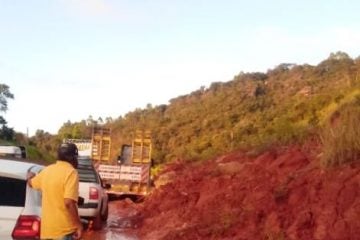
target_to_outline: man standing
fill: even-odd
[[[55,164],[52,164],[43,169],[39,174],[35,175],[31,173],[28,174],[28,183],[32,188],[40,190],[42,194],[41,234],[41,239],[49,239],[64,240],[81,239],[83,228],[78,213],[77,205],[79,188],[79,177],[76,169],[78,161],[77,160],[78,150],[75,144],[71,143],[62,143],[58,149],[58,159]]]

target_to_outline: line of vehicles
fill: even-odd
[[[64,142],[71,142],[77,145],[79,152],[79,159],[84,163],[88,160],[88,164],[93,166],[95,170],[107,187],[107,193],[122,196],[126,196],[135,199],[135,198],[147,195],[151,190],[151,171],[152,161],[151,157],[152,147],[150,132],[148,131],[137,131],[131,144],[122,144],[120,152],[116,159],[111,159],[111,129],[100,127],[94,127],[91,139],[64,139]]]
[[[121,147],[121,152],[117,159],[110,159],[111,141],[111,130],[106,128],[93,128],[92,139],[64,139],[64,142],[73,142],[78,146],[79,152],[78,162],[79,184],[79,195],[78,210],[81,218],[90,223],[92,229],[99,230],[107,220],[109,211],[108,207],[109,195],[116,195],[122,197],[139,198],[149,193],[151,189],[150,181],[151,155],[151,140],[149,132],[137,132],[132,143]],[[21,239],[39,239],[41,223],[41,193],[28,187],[26,183],[26,175],[29,170],[35,173],[40,172],[45,166],[29,162],[25,159],[27,150],[18,146],[0,146],[0,187],[1,191],[0,204],[0,240]]]

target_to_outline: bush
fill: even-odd
[[[360,102],[355,99],[353,101],[345,104],[332,114],[322,131],[321,138],[323,145],[323,153],[322,157],[321,162],[323,166],[334,166],[349,162],[358,161],[360,160],[360,129],[359,125],[360,121]]]
[[[27,145],[26,147],[27,151],[28,159],[33,160],[42,161],[45,163],[50,163],[55,162],[54,156],[53,158],[49,153],[43,151],[39,151],[39,149],[33,146]]]

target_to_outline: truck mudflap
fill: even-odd
[[[107,192],[110,199],[123,199],[128,198],[132,200],[134,202],[139,202],[141,201],[149,194],[151,190],[151,186],[147,184],[141,183],[143,184],[127,182],[122,182],[124,183],[117,183],[113,184],[111,188]]]
[[[144,201],[146,197],[145,195],[133,193],[119,192],[110,192],[108,193],[109,199],[109,201],[118,200],[131,199],[132,202],[137,203]]]

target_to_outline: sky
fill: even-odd
[[[0,83],[8,85],[15,98],[8,100],[8,111],[0,113],[15,131],[32,135],[39,129],[55,134],[66,121],[78,122],[91,116],[95,119],[111,117],[115,119],[137,108],[146,108],[147,104],[154,106],[168,104],[170,99],[191,93],[203,86],[209,87],[212,82],[227,82],[240,72],[268,71],[281,63],[309,64],[315,65],[328,57],[331,52],[343,51],[353,58],[360,56],[360,0],[304,0],[300,1],[280,0],[169,0],[0,0]]]

